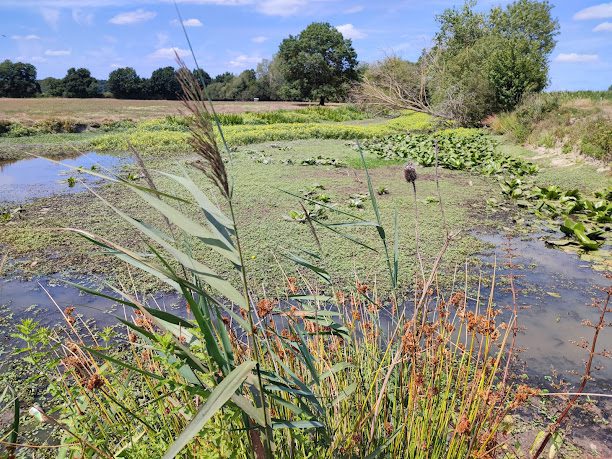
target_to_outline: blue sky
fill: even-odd
[[[254,68],[257,62],[274,54],[281,40],[290,34],[297,34],[312,21],[326,21],[337,27],[346,37],[351,38],[361,61],[372,62],[391,53],[415,60],[423,47],[427,47],[436,29],[435,16],[447,7],[460,6],[462,1],[434,0],[430,1],[412,0],[396,1],[376,0],[177,0],[201,65],[213,76],[226,71],[237,73],[247,68]],[[141,76],[148,76],[155,68],[174,64],[174,49],[186,55],[186,44],[171,0],[0,0],[0,59],[21,60],[35,64],[40,78],[49,76],[62,77],[69,67],[88,67],[97,78],[105,78],[116,67],[133,66]],[[556,0],[553,12],[562,24],[557,46],[551,57],[550,86],[552,90],[607,89],[612,83],[612,4],[583,0],[562,1]],[[483,9],[509,1],[480,0],[478,8]]]

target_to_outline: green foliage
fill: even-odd
[[[487,115],[501,111],[512,110],[526,94],[540,91],[547,85],[548,71],[548,58],[553,49],[560,24],[550,16],[552,7],[547,1],[517,0],[504,8],[496,7],[486,14],[474,11],[475,2],[468,2],[460,9],[447,9],[437,18],[441,28],[435,38],[435,45],[428,55],[435,62],[432,68],[432,96],[435,103],[442,107],[454,118],[464,124],[475,125]]]
[[[588,156],[605,161],[612,159],[612,123],[607,113],[608,100],[595,93],[567,93],[547,93],[527,96],[513,112],[499,114],[491,121],[491,127],[494,132],[508,135],[514,140],[521,143],[529,143],[550,148],[559,144],[563,145],[563,152],[567,153],[575,149]]]
[[[8,59],[0,63],[0,97],[13,97],[17,98],[32,97],[41,92],[40,87],[36,79],[37,73],[36,69],[33,65],[20,62],[13,62]]]
[[[124,99],[136,99],[141,98],[143,86],[142,80],[133,68],[129,67],[115,69],[109,75],[107,85],[108,90],[112,93],[115,98]]]
[[[584,197],[578,190],[563,190],[556,186],[543,187],[526,185],[519,179],[514,178],[505,180],[501,183],[502,194],[516,201],[519,206],[527,209],[540,218],[555,221],[559,223],[561,231],[572,238],[574,242],[585,250],[593,251],[598,249],[603,243],[606,238],[605,234],[612,229],[612,194],[610,189],[588,198]],[[569,240],[563,239],[561,240],[549,240],[548,243],[560,247],[565,247],[573,242]]]
[[[243,124],[239,123],[237,118],[220,116],[220,120],[231,123],[224,128],[225,138],[230,145],[245,145],[270,141],[309,139],[342,139],[351,140],[378,137],[399,132],[425,130],[431,127],[432,118],[426,114],[411,112],[405,112],[400,116],[382,124],[354,125],[330,122],[324,122],[330,119],[342,119],[364,116],[352,109],[310,108],[296,111],[276,112],[271,116],[250,113],[242,115]],[[163,119],[145,121],[137,124],[135,129],[99,136],[89,141],[89,148],[98,151],[126,151],[129,143],[140,150],[151,153],[163,151],[185,152],[191,150],[188,140],[189,134],[182,121]],[[267,119],[271,121],[295,121],[275,124],[249,124],[256,120]],[[456,130],[457,135],[464,135],[462,130]],[[307,119],[312,121],[300,123],[296,121]]]
[[[580,151],[584,154],[601,160],[610,161],[612,160],[612,123],[609,119],[603,118],[599,118],[589,125],[589,129],[585,131],[580,146]]]
[[[84,68],[74,69],[76,68],[70,68],[60,84],[63,90],[62,95],[63,97],[72,98],[85,98],[98,97],[100,94],[98,83],[96,79],[92,77],[90,71]],[[57,91],[57,86],[52,91]]]
[[[64,93],[64,84],[63,79],[59,78],[48,77],[40,81],[40,85],[43,96],[58,97],[62,97]]]
[[[345,167],[346,165],[334,158],[324,157],[320,155],[316,157],[309,158],[302,160],[301,165],[308,166],[323,166],[330,165],[336,167]]]
[[[326,99],[337,100],[343,100],[347,93],[351,82],[357,80],[357,57],[350,39],[345,39],[340,32],[328,23],[313,23],[308,26],[297,36],[290,36],[284,40],[279,47],[278,58],[281,62],[282,72],[289,86],[288,90],[292,92],[299,98],[312,100],[319,99],[322,106]]]
[[[176,77],[174,67],[168,66],[153,71],[150,78],[146,80],[144,92],[148,97],[171,100],[176,100],[179,96],[181,90],[180,85]]]
[[[537,172],[537,167],[530,163],[499,152],[494,140],[480,131],[479,130],[447,130],[432,134],[398,134],[365,142],[364,149],[385,159],[403,158],[412,160],[425,167],[432,167],[436,165],[436,144],[438,149],[438,163],[440,167],[455,170],[465,170],[488,175],[512,174],[517,175],[529,175]]]

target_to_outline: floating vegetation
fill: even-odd
[[[301,165],[312,166],[312,165],[317,166],[325,166],[330,165],[336,167],[347,167],[344,163],[334,158],[326,157],[320,155],[312,158],[308,158],[300,162]]]
[[[571,239],[551,240],[547,242],[551,245],[562,247],[578,244],[583,250],[590,251],[597,250],[604,245],[605,241],[610,235],[612,228],[612,188],[597,193],[591,198],[584,198],[577,189],[563,191],[557,186],[542,187],[538,186],[532,187],[523,183],[520,179],[515,178],[506,180],[501,183],[502,194],[516,201],[518,206],[527,209],[539,218],[555,220],[561,220],[559,229]]]
[[[431,167],[436,165],[436,146],[438,164],[444,168],[454,170],[463,170],[480,174],[500,176],[500,185],[502,194],[515,202],[518,207],[525,209],[539,218],[554,222],[553,228],[564,233],[566,238],[546,241],[550,245],[570,251],[582,250],[590,252],[599,251],[597,255],[589,257],[591,261],[596,257],[596,269],[612,269],[609,250],[602,250],[610,236],[612,228],[612,187],[591,197],[583,197],[578,189],[564,190],[555,185],[547,186],[538,186],[524,181],[525,177],[537,174],[539,168],[534,164],[499,152],[495,140],[479,131],[458,129],[442,131],[434,134],[413,134],[393,135],[365,142],[364,148],[384,159],[404,158],[412,160],[422,166]],[[493,210],[505,209],[497,199],[492,197],[487,200],[487,206]],[[433,203],[435,199],[426,198],[426,202]],[[357,207],[356,202],[350,207]]]
[[[536,165],[500,152],[497,148],[497,142],[480,131],[464,129],[446,130],[433,134],[399,134],[366,141],[363,147],[368,151],[375,154],[384,159],[410,159],[425,167],[432,167],[436,165],[436,143],[438,148],[438,162],[440,167],[453,170],[465,170],[490,175],[510,174],[518,176],[535,174],[538,170]]]

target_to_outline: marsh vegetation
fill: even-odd
[[[3,103],[0,118],[0,274],[0,455],[14,457],[191,457],[468,458],[608,457],[610,412],[609,321],[612,269],[612,183],[609,166],[610,93],[530,94],[543,88],[557,25],[546,2],[518,1],[505,8],[478,15],[469,8],[444,12],[435,46],[415,65],[393,57],[372,66],[361,75],[335,75],[329,87],[287,80],[283,91],[322,102],[352,94],[354,104],[210,102],[204,74],[181,65],[175,75],[183,102],[145,101],[35,99],[20,107]],[[509,62],[502,45],[528,46],[525,30],[538,29],[539,53],[528,62]],[[301,55],[323,23],[283,42],[282,60]],[[472,65],[485,55],[490,79],[476,89],[470,85],[482,70]],[[506,79],[520,70],[535,81],[511,88]],[[516,11],[524,11],[530,20],[517,25]],[[347,43],[331,30],[337,47]],[[418,77],[435,70],[436,79]],[[297,64],[287,74],[300,74]]]

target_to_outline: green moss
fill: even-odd
[[[364,210],[350,210],[350,195],[368,193],[363,171],[350,167],[300,166],[300,162],[315,153],[347,162],[357,157],[353,144],[334,140],[301,140],[292,142],[258,144],[235,152],[231,171],[235,181],[236,214],[247,256],[249,274],[256,283],[272,289],[282,286],[283,270],[291,272],[296,268],[280,256],[284,251],[301,249],[314,250],[316,246],[308,225],[284,220],[284,215],[300,209],[298,200],[286,194],[281,189],[300,195],[310,186],[321,184],[332,205],[347,211],[354,211],[367,220],[374,217],[366,198]],[[26,206],[23,219],[2,225],[2,242],[10,248],[11,258],[24,259],[15,266],[28,272],[41,273],[68,271],[97,274],[131,284],[135,281],[139,289],[152,290],[160,287],[142,274],[130,272],[112,257],[105,256],[87,241],[68,233],[51,229],[65,226],[83,228],[139,250],[146,250],[136,232],[95,197],[85,193],[41,199]],[[452,246],[445,260],[445,268],[448,272],[485,246],[468,233],[492,222],[474,215],[486,215],[485,195],[497,186],[493,181],[456,171],[442,171],[440,186],[447,217],[452,230],[464,230],[463,237]],[[401,280],[405,285],[411,281],[415,266],[414,207],[411,192],[402,177],[402,168],[398,163],[388,162],[371,170],[374,187],[385,187],[389,194],[377,196],[384,223],[391,232],[394,210],[399,211],[401,258]],[[387,276],[380,252],[382,248],[374,228],[358,228],[350,233],[378,250],[378,254],[362,249],[326,230],[319,228],[319,236],[329,262],[339,274],[338,281],[353,282],[355,271],[365,279],[376,279],[380,288],[385,289]],[[417,187],[419,202],[419,223],[421,230],[421,250],[428,263],[432,262],[443,243],[443,223],[438,204],[426,201],[426,197],[437,195],[432,168],[420,168]],[[122,186],[113,184],[98,189],[103,196],[133,216],[167,231],[161,218],[145,206],[139,198]],[[150,159],[149,166],[152,170],[179,171],[187,158],[179,160],[175,157]],[[217,258],[193,244],[190,248],[198,258],[217,267],[219,263]],[[156,182],[161,189],[174,193],[183,193],[171,182],[156,175]],[[194,176],[202,188],[215,197],[215,192],[201,173],[193,172]],[[254,159],[260,152],[271,159],[268,164],[258,163]],[[231,276],[232,268],[227,266],[221,271]],[[341,221],[329,212],[330,221]],[[53,212],[41,212],[46,207],[51,207]],[[368,162],[378,160],[373,156],[367,158]]]

